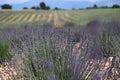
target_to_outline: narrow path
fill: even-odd
[[[52,14],[54,13],[50,12],[52,13],[49,13],[47,21],[48,24],[52,18]]]
[[[58,18],[56,10],[54,13],[54,15],[53,19],[54,17],[53,21],[54,19],[53,25],[56,27],[58,27]]]

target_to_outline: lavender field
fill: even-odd
[[[120,0],[0,0],[0,80],[120,80]]]
[[[103,22],[95,20],[94,20],[83,26],[72,25],[74,26],[58,27],[51,27],[48,25],[43,25],[39,24],[34,26],[28,24],[20,25],[17,27],[9,27],[1,28],[0,31],[0,63],[1,63],[7,66],[8,72],[5,72],[11,76],[7,79],[10,80],[119,80],[120,76],[120,23],[118,22]],[[12,69],[11,71],[11,67],[15,70],[13,71]],[[2,77],[1,73],[0,76]]]

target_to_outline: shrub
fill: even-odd
[[[7,44],[0,42],[0,63],[3,63],[1,62],[11,58],[11,56],[8,52],[9,46]]]
[[[75,26],[75,23],[71,22],[67,22],[63,25],[66,26]]]
[[[100,38],[100,42],[101,46],[100,44],[101,48],[101,49],[103,53],[104,57],[108,57],[113,56],[113,50],[114,52],[113,48],[114,50],[114,45],[112,44],[114,44],[110,37],[110,34],[107,32],[103,31],[101,37]]]
[[[73,42],[79,42],[80,40],[80,32],[75,32],[74,34],[74,38]]]

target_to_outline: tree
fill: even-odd
[[[37,6],[36,9],[37,10],[41,9]]]
[[[32,7],[30,8],[32,9],[36,9],[36,7],[34,6]]]
[[[31,9],[39,10],[40,8],[38,6],[35,6],[31,7]]]
[[[45,6],[47,5],[43,2],[41,2],[40,5],[40,9],[45,10],[50,10],[50,7],[49,6]]]
[[[98,8],[96,4],[95,5],[94,3],[93,8]]]
[[[99,8],[111,8],[107,6],[106,6],[102,6]]]
[[[54,10],[59,10],[59,8],[57,7],[55,7]]]
[[[58,7],[55,7],[54,10],[66,10]]]
[[[77,10],[74,8],[72,8],[72,10]]]
[[[22,8],[25,9],[29,9],[26,7]]]
[[[44,10],[46,9],[46,4],[43,2],[40,3],[40,8]]]
[[[85,9],[92,9],[92,7],[88,7]]]
[[[50,10],[50,7],[48,6],[46,6],[46,10]]]
[[[115,4],[111,7],[114,8],[120,8],[120,6],[117,4]]]
[[[12,6],[9,4],[4,4],[0,6],[2,7],[0,8],[5,9],[12,9]]]

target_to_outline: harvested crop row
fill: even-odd
[[[7,23],[11,23],[10,24],[15,22],[20,16],[21,15],[15,15],[12,19],[7,22]]]
[[[35,14],[32,14],[28,20],[28,22],[31,22],[35,20]]]
[[[48,16],[47,22],[51,22],[50,21],[52,18],[52,11]]]
[[[3,23],[6,19],[7,17],[8,19],[8,16],[4,16],[0,19],[0,23]]]
[[[30,15],[26,15],[26,17],[21,21],[23,22],[27,22],[29,17],[30,17]]]
[[[56,10],[54,13],[54,20],[53,24],[56,28],[58,25],[58,18]]]
[[[42,15],[36,15],[35,21],[39,21],[41,16]]]
[[[62,26],[64,23],[65,22],[63,18],[65,17],[63,14],[63,12],[57,12],[58,20],[59,26]]]
[[[42,21],[46,21],[47,19],[47,14],[42,14],[40,21],[41,20]]]
[[[5,22],[6,23],[12,19],[15,15],[11,15]]]
[[[11,15],[9,16],[5,19],[4,19],[3,23],[8,23],[14,16],[15,15]]]
[[[21,14],[19,18],[18,19],[17,18],[15,22],[21,22],[25,17],[26,16]]]

